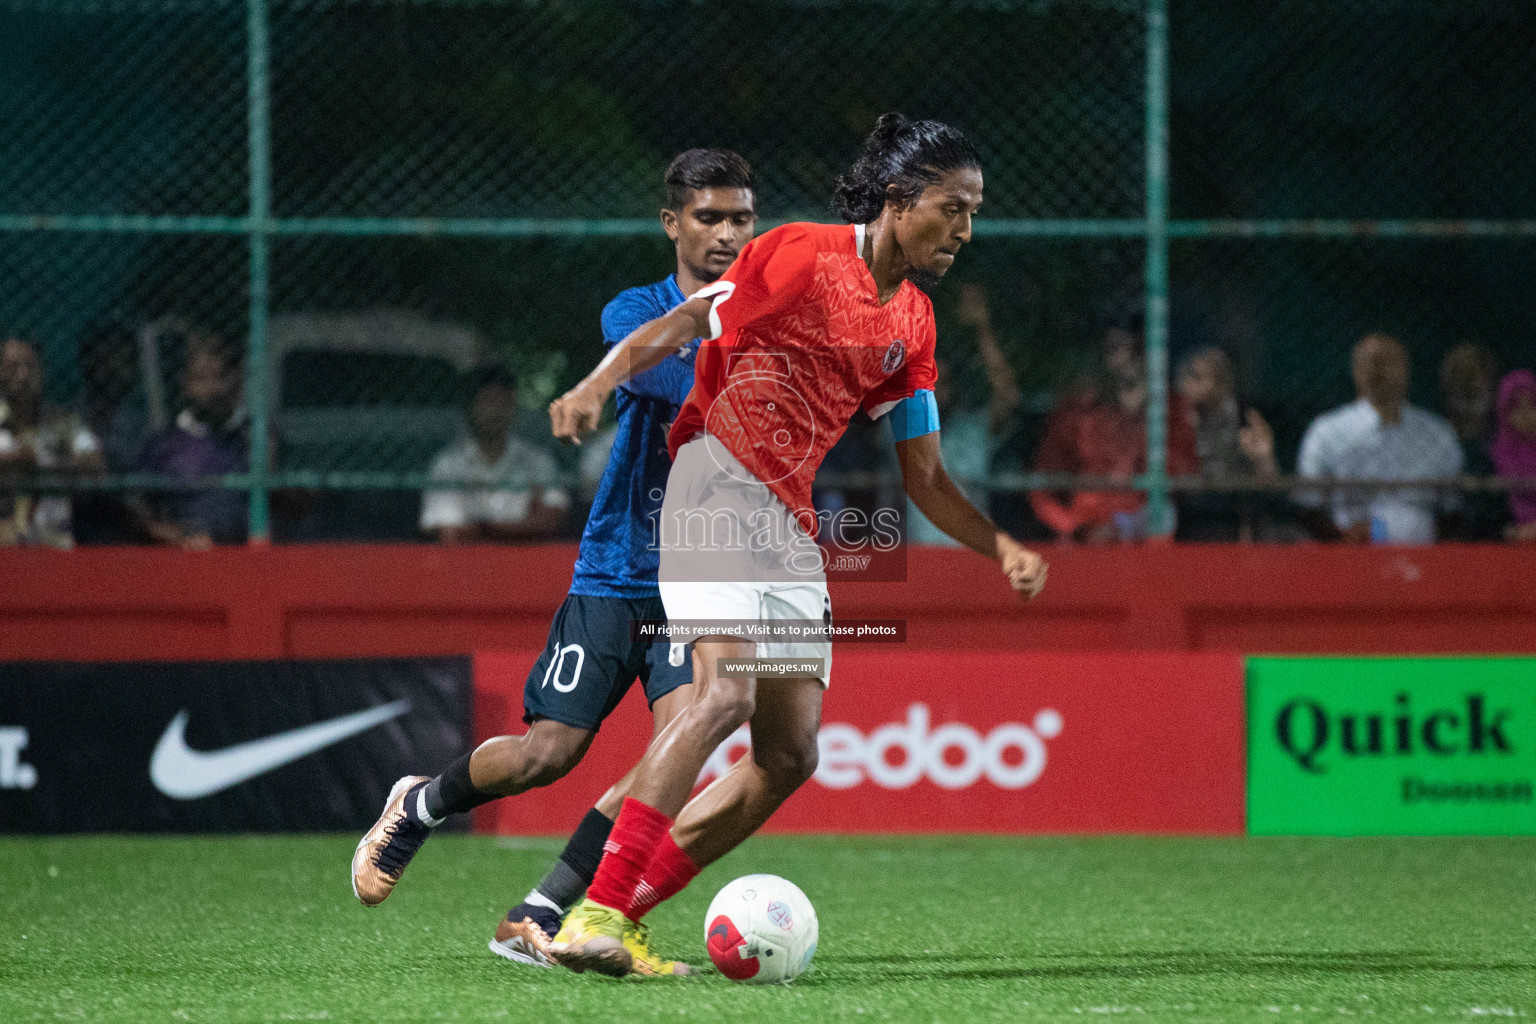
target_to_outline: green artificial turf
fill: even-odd
[[[525,1022],[846,1020],[957,1021],[1079,1020],[1110,1016],[1186,1021],[1307,1020],[1363,1015],[1390,1020],[1536,1015],[1536,841],[1514,839],[762,838],[709,869],[687,893],[650,915],[659,944],[673,954],[703,961],[702,917],[712,892],[735,875],[768,870],[796,880],[818,907],[822,939],[813,970],[790,988],[736,986],[714,972],[694,981],[619,981],[516,966],[493,957],[484,946],[498,918],[544,870],[559,843],[444,835],[429,842],[387,904],[367,911],[351,895],[346,872],[354,837],[6,839],[0,842],[0,1021],[357,1021],[512,1020]]]

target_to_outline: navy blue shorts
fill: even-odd
[[[692,682],[691,644],[673,646],[670,642],[639,643],[632,641],[630,623],[635,620],[666,620],[660,597],[628,598],[569,595],[556,612],[545,648],[531,670],[525,685],[525,723],[544,718],[594,732],[620,701],[637,678],[641,681],[649,704],[682,685]]]

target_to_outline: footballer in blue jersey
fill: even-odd
[[[696,341],[635,378],[616,393],[617,421],[613,445],[586,523],[569,593],[575,596],[611,598],[651,598],[659,596],[657,576],[659,554],[652,540],[652,523],[661,506],[661,498],[671,463],[667,450],[667,429],[693,386]],[[659,282],[626,290],[608,304],[601,315],[604,345],[612,347],[640,325],[684,302],[685,296],[674,274]]]
[[[359,844],[352,863],[354,893],[369,907],[386,899],[431,828],[453,813],[557,781],[579,763],[599,727],[637,678],[643,684],[659,733],[691,699],[692,659],[685,645],[634,642],[631,622],[666,619],[657,584],[658,555],[651,534],[671,465],[667,450],[667,430],[693,385],[696,340],[619,389],[615,439],[584,530],[570,591],[554,618],[545,648],[525,684],[525,734],[491,738],[434,778],[411,775],[398,782],[380,819]],[[676,250],[676,272],[660,282],[623,291],[601,313],[604,344],[613,347],[641,325],[664,314],[722,275],[754,233],[756,217],[750,165],[735,152],[698,148],[679,155],[668,168],[661,221]],[[491,950],[511,960],[548,965],[542,949],[557,930],[562,912],[581,896],[592,876],[627,788],[627,778],[617,782],[586,816],[552,870],[498,928]],[[670,973],[682,966],[657,961],[655,973]]]

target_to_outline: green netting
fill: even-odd
[[[616,3],[336,4],[272,3],[274,211],[281,216],[394,216],[571,218],[654,217],[659,177],[674,153],[702,142],[739,149],[759,170],[761,206],[772,218],[825,217],[831,179],[851,161],[861,137],[883,109],[902,108],[953,121],[973,134],[988,161],[988,210],[1007,217],[1135,217],[1141,207],[1141,28],[1137,2],[1097,2],[1020,5],[988,3]]]
[[[667,274],[671,252],[654,221],[665,162],[689,145],[732,146],[754,162],[765,219],[827,218],[831,183],[883,109],[956,122],[984,156],[988,199],[976,241],[936,296],[942,345],[962,395],[985,399],[974,330],[956,314],[960,284],[985,286],[1000,341],[1025,394],[988,468],[1024,521],[1022,488],[1050,408],[1069,383],[1094,370],[1104,326],[1146,318],[1155,372],[1163,363],[1158,259],[1169,256],[1167,359],[1216,343],[1233,355],[1243,395],[1273,419],[1285,468],[1310,417],[1351,397],[1347,349],[1367,330],[1396,332],[1414,353],[1414,401],[1438,409],[1439,360],[1458,342],[1485,344],[1501,369],[1536,363],[1530,283],[1536,252],[1536,91],[1528,88],[1536,9],[1521,0],[1320,0],[1277,8],[1260,0],[925,0],[340,2],[277,0],[3,0],[0,16],[0,328],[29,331],[41,343],[52,402],[87,410],[107,350],[131,352],[133,400],[153,424],[176,415],[185,338],[216,334],[251,356],[245,395],[271,431],[254,449],[270,479],[230,478],[230,487],[301,483],[321,491],[320,512],[292,536],[412,536],[415,494],[431,456],[461,429],[465,371],[490,359],[518,371],[530,435],[539,433],[539,409],[599,356],[598,310],[617,291]],[[1167,178],[1148,176],[1148,130],[1168,132]]]
[[[246,114],[247,110],[246,11],[241,3],[56,3],[8,2],[0,5],[0,214],[86,214],[241,215],[247,210]]]
[[[1171,3],[1173,216],[1195,218],[1536,218],[1536,191],[1531,176],[1536,144],[1520,126],[1536,122],[1536,90],[1530,89],[1530,55],[1536,44],[1536,8],[1522,0],[1304,0],[1277,6],[1264,0],[1175,0]]]

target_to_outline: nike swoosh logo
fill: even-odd
[[[210,796],[302,758],[405,713],[411,701],[404,699],[385,705],[214,751],[195,751],[188,746],[184,735],[190,712],[181,710],[168,726],[155,747],[150,764],[150,778],[160,792],[177,800],[191,800]]]

